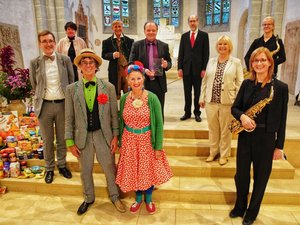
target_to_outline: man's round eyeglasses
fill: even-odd
[[[43,44],[52,44],[56,41],[52,40],[47,40],[49,41],[45,40],[40,42]]]

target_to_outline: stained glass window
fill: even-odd
[[[130,24],[129,23],[130,12],[129,7],[129,0],[103,0],[103,17],[104,26],[106,27],[110,27],[112,22],[117,19],[122,21],[124,27],[129,27]]]
[[[160,18],[166,18],[168,22],[167,24],[172,25],[176,26],[174,27],[179,27],[179,17],[180,19],[179,10],[179,0],[153,0],[153,18],[155,22],[159,25],[160,21]]]
[[[230,0],[206,0],[205,11],[206,25],[209,26],[225,24],[227,24],[229,23],[230,11]]]

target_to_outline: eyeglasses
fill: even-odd
[[[40,42],[43,44],[52,44],[56,42],[54,40],[50,40],[46,41],[48,40],[44,40]]]
[[[95,62],[93,61],[81,61],[81,63],[80,64],[84,66],[93,65],[95,65]]]
[[[257,59],[253,60],[254,65],[255,64],[258,64],[260,62],[261,63],[265,63],[269,60],[265,58],[261,58],[263,59]]]
[[[273,24],[262,24],[263,27],[268,26],[273,26]]]

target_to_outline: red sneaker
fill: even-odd
[[[130,208],[130,212],[134,214],[137,213],[137,212],[139,209],[142,203],[142,200],[139,204],[138,202],[133,203],[131,207]]]
[[[149,214],[154,214],[156,212],[156,208],[154,203],[152,202],[148,203],[146,203],[146,208]]]

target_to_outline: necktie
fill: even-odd
[[[154,69],[154,61],[153,48],[153,46],[154,48],[153,43],[149,43],[149,70],[153,71]],[[152,77],[149,77],[150,80],[154,80],[156,78]]]
[[[49,60],[54,61],[55,57],[54,55],[49,56],[45,55],[44,56],[45,61],[46,60],[51,59]]]
[[[195,34],[196,33],[192,32],[191,39],[190,40],[192,48],[194,47],[195,39]]]
[[[75,48],[74,47],[73,40],[70,40],[70,44],[71,43],[69,48],[68,51],[68,55],[70,58],[73,63],[76,56]]]
[[[88,88],[89,86],[90,85],[95,86],[96,83],[93,81],[89,81],[85,83],[85,87]]]
[[[127,66],[127,64],[128,64],[126,59],[123,53],[121,45],[122,41],[122,38],[116,40],[118,50],[120,54],[119,58],[118,59],[118,64],[122,66]]]

